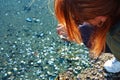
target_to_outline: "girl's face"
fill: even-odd
[[[96,27],[101,27],[103,25],[107,18],[106,16],[99,16],[97,17],[96,17],[93,19],[88,20],[87,22],[92,25]]]

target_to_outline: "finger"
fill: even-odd
[[[63,29],[64,31],[65,29],[64,25],[60,24],[58,24],[56,29],[61,30]]]
[[[65,28],[62,26],[60,26],[55,29],[60,30],[64,30],[65,32]]]
[[[60,24],[56,25],[59,27],[64,27],[64,25]]]
[[[62,35],[67,36],[66,32],[60,31],[58,31],[58,35]]]
[[[68,41],[68,38],[66,36],[60,35],[58,36],[63,40]]]
[[[66,30],[60,27],[61,28],[58,28],[56,29],[58,34],[65,33],[66,34],[67,33]]]

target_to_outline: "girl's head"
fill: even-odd
[[[87,22],[94,26],[94,33],[92,34],[89,42],[91,46],[90,49],[91,53],[95,54],[93,55],[98,57],[103,50],[105,46],[106,34],[111,26],[117,21],[120,19],[120,0],[55,0],[54,3],[54,5],[55,13],[59,23],[64,25],[67,31],[69,39],[78,43],[81,43],[82,41],[81,35],[79,29],[78,30],[78,25],[82,24],[83,22]]]

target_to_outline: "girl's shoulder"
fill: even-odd
[[[109,32],[111,36],[112,36],[119,33],[120,35],[120,22],[117,23],[110,28]]]

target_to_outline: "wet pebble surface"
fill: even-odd
[[[11,1],[7,0],[1,0],[1,6],[0,4],[1,10],[1,15],[0,13],[1,18],[0,25],[1,26],[0,33],[0,80],[54,80],[59,74],[59,73],[69,70],[67,71],[72,71],[73,75],[75,75],[75,76],[81,72],[81,70],[86,69],[84,68],[90,67],[88,55],[88,49],[83,45],[76,45],[78,44],[63,41],[57,36],[55,28],[56,28],[57,22],[54,17],[54,16],[49,9],[49,7],[53,7],[51,5],[53,0],[28,0],[30,1],[15,0]],[[31,2],[32,5],[30,7],[28,6]],[[28,8],[26,10],[25,8],[26,4]]]

